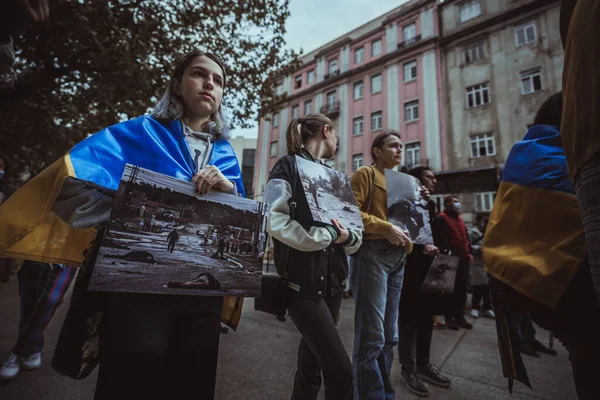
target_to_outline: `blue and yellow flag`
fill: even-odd
[[[568,174],[566,161],[560,138],[559,126],[536,125],[530,128],[523,140],[515,144],[508,157],[484,238],[483,253],[486,269],[491,275],[539,303],[555,308],[586,254],[585,239],[575,191]]]
[[[94,229],[73,229],[52,212],[51,207],[57,197],[66,178],[71,177],[91,182],[111,190],[117,190],[126,163],[135,165],[183,180],[190,180],[197,169],[191,156],[179,121],[160,122],[148,114],[104,129],[76,145],[68,153],[30,181],[0,206],[0,256],[21,259],[25,259],[79,266],[83,260],[83,254],[97,234]],[[239,192],[244,195],[240,168],[232,147],[227,140],[219,140],[214,143],[210,164],[217,166],[227,178],[236,183]]]

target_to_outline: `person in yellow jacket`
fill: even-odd
[[[360,167],[353,175],[351,179],[352,188],[361,213],[364,229],[363,245],[351,259],[351,286],[356,305],[355,312],[355,334],[353,356],[353,367],[356,390],[355,400],[394,398],[394,391],[390,379],[394,348],[398,342],[398,305],[400,301],[406,255],[412,251],[413,245],[407,233],[387,220],[387,196],[385,174],[385,169],[393,169],[401,163],[403,145],[399,132],[388,131],[377,135],[372,144],[372,153],[373,165]]]

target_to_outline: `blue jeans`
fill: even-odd
[[[391,244],[386,240],[367,240],[352,259],[351,276],[351,284],[356,305],[355,310],[355,337],[353,355],[353,366],[356,400],[394,400],[395,393],[389,379],[393,358],[393,348],[398,344],[398,331],[397,326],[399,304],[403,280],[406,257],[405,249]]]

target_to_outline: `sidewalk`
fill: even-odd
[[[429,399],[554,399],[561,400],[576,399],[575,391],[566,351],[556,340],[555,345],[559,353],[557,357],[543,355],[539,359],[524,356],[534,391],[516,381],[513,395],[509,395],[506,381],[503,377],[498,354],[494,320],[481,318],[476,320],[472,331],[434,331],[432,354],[432,362],[440,367],[453,380],[451,389],[442,389],[429,385],[430,393]],[[216,400],[279,400],[289,399],[294,378],[297,346],[300,337],[291,321],[281,322],[270,316],[253,310],[253,300],[247,298],[239,330],[221,337]],[[56,314],[46,332],[46,344],[43,355],[43,368],[33,372],[22,372],[15,380],[5,384],[0,383],[0,400],[59,400],[92,399],[96,377],[96,371],[84,381],[75,381],[57,374],[50,366],[52,352],[67,309],[67,304],[63,304]],[[0,285],[0,358],[8,355],[16,337],[19,314],[19,303],[16,276],[7,284]],[[339,328],[344,343],[350,355],[353,343],[353,300],[344,300]],[[396,399],[418,399],[419,397],[408,391],[401,380],[399,364],[394,364],[392,382],[397,392]],[[547,344],[548,333],[538,329],[538,339]],[[322,390],[319,398],[324,399]]]

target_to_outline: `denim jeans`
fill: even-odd
[[[398,309],[403,281],[406,253],[404,248],[392,245],[386,240],[367,240],[352,259],[351,276],[351,284],[356,305],[355,310],[355,335],[353,355],[353,364],[356,400],[394,400],[395,393],[389,379],[393,358],[393,348],[398,342]]]

